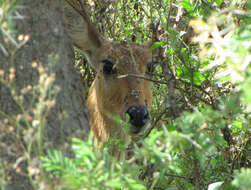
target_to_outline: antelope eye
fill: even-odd
[[[110,61],[106,59],[102,61],[104,63],[103,67],[103,71],[105,75],[107,75],[116,74],[117,72],[116,68],[114,68],[114,63],[113,63]]]

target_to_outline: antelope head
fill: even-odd
[[[92,68],[96,69],[97,75],[90,89],[87,101],[87,105],[90,112],[90,125],[95,137],[101,142],[107,141],[109,137],[118,138],[128,144],[131,138],[140,134],[149,123],[150,119],[149,109],[152,103],[151,81],[142,78],[149,78],[148,72],[151,67],[152,54],[150,50],[151,43],[140,44],[136,43],[116,42],[108,40],[101,36],[90,21],[85,10],[80,1],[73,1],[67,0],[71,6],[67,5],[65,13],[66,21],[66,27],[71,38],[76,46],[83,52]],[[119,117],[125,120],[128,113],[130,126],[128,131],[114,121],[113,117]]]

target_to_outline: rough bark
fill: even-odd
[[[55,80],[54,85],[59,87],[60,90],[56,97],[56,104],[51,110],[45,121],[44,140],[49,146],[45,148],[60,148],[64,147],[65,143],[69,143],[72,137],[85,138],[89,131],[87,112],[85,105],[85,100],[80,76],[74,68],[74,56],[72,44],[65,32],[62,19],[63,10],[62,1],[58,0],[23,0],[21,2],[22,8],[18,10],[20,14],[24,16],[24,20],[17,20],[16,27],[19,34],[26,34],[30,36],[29,41],[12,56],[6,56],[0,50],[0,69],[5,71],[6,74],[13,65],[15,68],[15,85],[14,90],[19,94],[21,89],[29,85],[34,85],[38,84],[39,76],[37,69],[32,67],[32,62],[36,61],[38,65],[43,67],[48,74],[55,74]],[[4,185],[7,190],[25,190],[34,189],[28,177],[22,174],[27,173],[26,167],[27,165],[26,161],[20,162],[22,172],[15,171],[12,166],[15,164],[22,154],[14,153],[20,151],[15,144],[16,138],[7,133],[3,134],[9,123],[6,119],[6,115],[15,118],[14,116],[22,112],[20,107],[11,96],[10,89],[0,82],[0,108],[1,112],[0,117],[0,143],[0,163],[2,163],[3,170],[6,177],[6,184]],[[33,94],[27,94],[24,98],[25,100],[24,109],[28,109],[31,103]]]

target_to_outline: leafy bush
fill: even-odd
[[[250,180],[251,174],[251,169],[249,168],[245,168],[247,169],[242,168],[239,172],[236,172],[235,178],[232,182],[233,185],[243,190],[250,190],[251,188],[251,184]]]
[[[24,139],[27,146],[20,148],[23,152],[20,158],[27,160],[27,167],[28,175],[34,187],[41,182],[50,184],[56,189],[64,188],[77,189],[169,189],[206,189],[210,190],[223,189],[236,189],[249,190],[251,186],[250,182],[251,172],[251,141],[250,120],[251,102],[250,96],[251,90],[251,31],[251,5],[250,1],[229,1],[225,0],[195,1],[184,0],[178,1],[167,0],[159,1],[91,1],[89,9],[92,14],[92,21],[96,23],[100,31],[107,37],[117,40],[126,40],[136,42],[143,42],[152,38],[158,38],[158,42],[152,46],[156,68],[152,76],[156,82],[153,87],[154,97],[152,109],[152,131],[138,142],[131,145],[129,160],[118,161],[107,152],[111,151],[105,146],[101,151],[91,135],[86,143],[78,139],[73,139],[72,151],[73,157],[66,157],[60,150],[55,150],[44,153],[43,125],[48,112],[53,105],[57,89],[52,88],[54,79],[53,75],[47,75],[43,68],[37,68],[41,78],[38,86],[28,86],[22,90],[21,94],[16,93],[12,80],[14,76],[14,68],[10,68],[8,77],[3,77],[6,71],[0,70],[0,82],[9,87],[16,102],[22,107],[24,94],[31,93],[40,101],[35,105],[29,105],[19,117],[11,118],[0,111],[1,115],[11,121],[13,125],[7,125],[6,120],[0,121],[1,139],[7,134],[13,137],[15,145],[22,145],[20,139]],[[6,53],[7,41],[15,48],[22,48],[28,38],[22,35],[17,36],[18,31],[14,31],[13,16],[17,1],[8,1],[0,0],[0,51]],[[85,65],[81,65],[81,69],[85,82],[86,90],[90,86],[94,73]],[[4,163],[0,163],[0,186],[4,190],[7,174],[4,170]],[[43,162],[44,173],[37,162],[40,157]],[[18,170],[17,163],[10,168]],[[76,51],[76,55],[81,59],[80,54]],[[34,69],[38,67],[34,61]]]
[[[105,185],[106,189],[133,189],[130,183],[134,184],[139,183],[139,188],[154,189],[165,189],[169,187],[180,189],[247,189],[249,173],[242,169],[240,174],[234,175],[235,170],[251,166],[250,153],[250,95],[250,53],[251,49],[250,16],[250,3],[244,2],[212,1],[205,2],[184,0],[179,3],[175,1],[153,1],[149,2],[135,1],[125,3],[121,1],[105,4],[93,4],[90,8],[93,18],[105,35],[119,40],[130,39],[137,42],[143,41],[152,34],[160,39],[151,48],[159,55],[153,58],[157,63],[153,77],[157,81],[153,89],[155,95],[152,112],[153,119],[152,124],[153,129],[148,136],[137,143],[133,144],[133,153],[130,160],[120,162],[108,155],[106,149],[98,153],[94,152],[91,168],[97,168],[102,159],[105,163],[111,159],[110,168],[118,166],[120,170],[113,170],[116,174],[111,174],[104,167],[100,169],[99,177],[90,177],[94,180],[88,188],[96,188],[95,184],[101,188],[99,178],[113,175],[116,186]],[[87,178],[87,174],[92,176],[92,170],[82,160],[76,168],[86,171],[83,178]],[[46,160],[45,168],[49,170],[48,163],[52,163],[53,155]],[[73,148],[76,156],[72,161],[75,162],[81,154]],[[151,30],[145,27],[145,23],[152,23]],[[121,178],[121,174],[127,176],[128,181]],[[124,33],[118,32],[122,24]],[[106,178],[108,184],[114,180]],[[80,159],[85,160],[88,156],[84,156]],[[63,176],[66,180],[67,171]],[[82,186],[87,189],[87,183]],[[134,181],[129,182],[130,176]],[[120,16],[114,17],[117,13]],[[63,167],[59,163],[58,167]],[[120,12],[116,12],[119,8]],[[194,31],[195,35],[190,31]]]
[[[90,190],[109,189],[120,189],[124,187],[127,187],[131,189],[146,189],[144,185],[137,179],[137,174],[140,168],[139,166],[135,165],[131,165],[125,162],[123,163],[118,162],[116,159],[109,154],[106,147],[102,152],[97,151],[98,147],[96,141],[93,144],[93,137],[91,134],[87,143],[75,138],[72,139],[73,143],[72,149],[75,154],[75,157],[70,159],[63,156],[61,152],[58,151],[48,152],[48,157],[41,158],[44,162],[43,166],[47,171],[60,178],[62,184],[58,187],[67,187],[73,189],[86,189]]]

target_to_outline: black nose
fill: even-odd
[[[129,113],[130,119],[130,123],[134,126],[138,128],[140,128],[144,126],[150,118],[149,115],[147,108],[144,106],[131,106],[127,111],[128,115]]]

